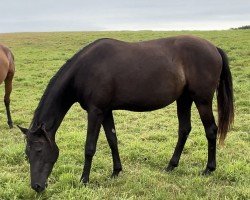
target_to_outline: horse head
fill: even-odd
[[[59,155],[59,150],[56,144],[53,140],[50,139],[49,135],[46,130],[44,124],[38,126],[34,129],[28,129],[18,126],[19,128],[23,133],[26,137],[26,148],[25,152],[27,156],[28,160],[30,164],[31,184],[31,187],[37,192],[42,192],[45,188],[47,185],[47,179],[51,172],[55,162],[56,162]]]

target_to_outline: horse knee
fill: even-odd
[[[95,148],[91,148],[87,147],[85,151],[85,156],[89,157],[93,157],[96,151],[96,149]]]
[[[5,105],[9,105],[10,103],[10,97],[5,95],[4,97],[4,101]]]
[[[183,136],[187,138],[188,137],[190,132],[191,132],[192,127],[190,126],[186,126],[188,127],[181,127],[179,130],[179,136],[183,137]]]

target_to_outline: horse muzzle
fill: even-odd
[[[47,183],[43,184],[36,183],[31,185],[32,189],[33,189],[38,193],[43,192],[47,186]]]

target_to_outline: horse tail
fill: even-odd
[[[14,56],[10,49],[7,47],[3,45],[0,46],[1,48],[2,46],[2,49],[4,52],[8,60],[9,64],[9,65],[14,67]]]
[[[7,55],[10,65],[14,66],[14,57],[13,53],[9,50],[7,54]]]
[[[223,63],[222,67],[222,71],[221,71],[219,84],[217,88],[217,99],[218,119],[218,128],[219,144],[223,144],[226,137],[228,131],[229,131],[234,120],[234,107],[233,86],[231,73],[229,67],[228,58],[226,54],[222,49],[218,48],[217,49],[220,54],[222,58]]]

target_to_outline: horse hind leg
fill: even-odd
[[[5,80],[5,92],[4,101],[6,109],[7,117],[8,122],[7,120],[7,122],[10,128],[13,128],[13,124],[10,111],[10,95],[12,91],[12,82],[14,74],[15,73],[9,72],[7,75],[7,76]]]
[[[177,100],[177,112],[179,124],[178,135],[178,139],[174,152],[170,161],[166,169],[166,171],[171,171],[176,167],[178,166],[180,158],[181,155],[187,139],[189,134],[191,130],[191,119],[190,121],[191,115],[191,110],[192,102],[193,102],[189,94],[185,93]]]
[[[205,102],[199,103],[195,102],[196,105],[200,115],[201,120],[205,129],[206,136],[208,143],[208,156],[207,165],[205,169],[202,174],[204,175],[208,175],[209,174],[216,169],[216,147],[217,129],[218,129],[215,122],[212,110],[212,98],[209,102]]]

